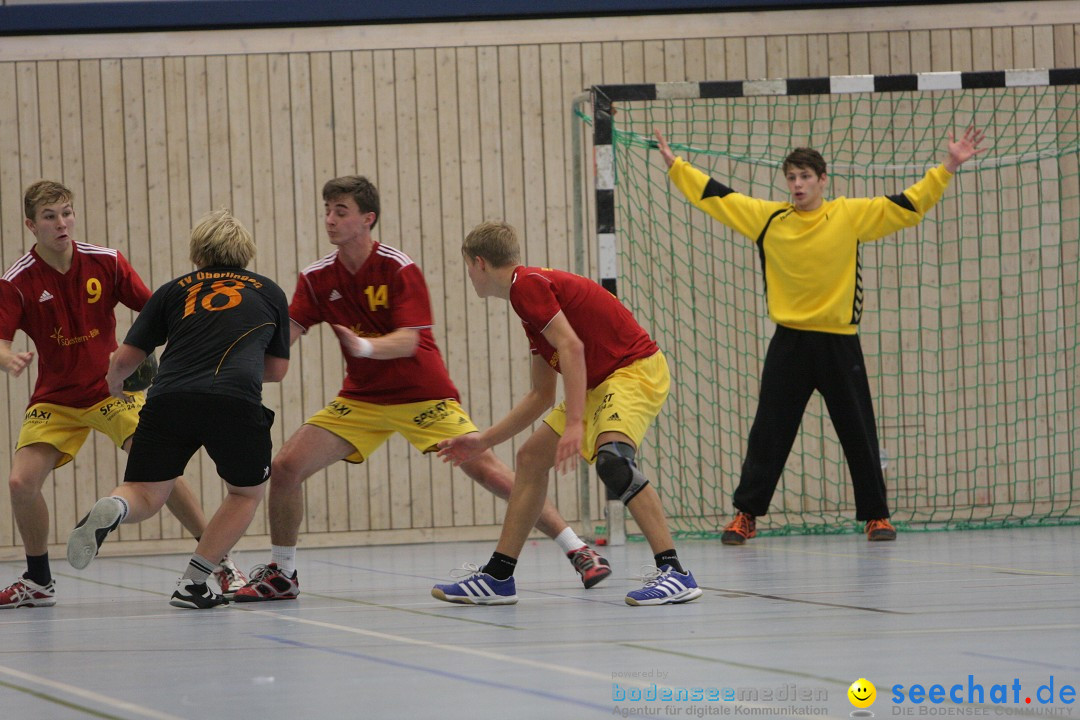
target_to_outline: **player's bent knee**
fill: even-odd
[[[629,503],[649,482],[635,465],[635,449],[630,444],[619,442],[610,442],[598,447],[596,465],[597,472],[602,482],[625,504]]]
[[[277,486],[290,485],[298,485],[302,483],[305,478],[301,474],[300,462],[291,462],[289,456],[285,456],[283,452],[273,459],[271,466],[270,478],[270,482]]]
[[[13,474],[9,479],[9,489],[10,497],[16,501],[32,499],[40,493],[46,478],[40,479]]]
[[[537,444],[527,441],[518,451],[515,456],[515,466],[520,474],[522,469],[541,471],[547,470],[554,466],[554,457],[552,452],[547,448],[541,448]],[[518,475],[515,475],[515,483],[517,480]]]

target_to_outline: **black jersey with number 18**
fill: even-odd
[[[155,382],[148,393],[149,397],[171,392],[211,393],[229,395],[260,404],[265,354],[286,359],[290,356],[288,305],[285,294],[273,281],[259,274],[235,267],[207,267],[176,278],[156,289],[123,341],[149,353],[167,341]]]

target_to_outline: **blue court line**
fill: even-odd
[[[295,647],[323,652],[429,674],[501,690],[508,690],[538,697],[567,703],[577,706],[601,711],[606,715],[612,715],[612,706],[604,705],[579,700],[575,698],[525,687],[507,684],[392,660],[340,649],[319,646],[269,635],[259,635],[254,637]]]
[[[988,654],[972,652],[964,652],[961,654],[969,656],[988,659],[992,659],[1027,665],[1050,668],[1050,669],[1080,671],[1080,667],[1064,665],[1058,664],[1005,656],[1000,656]]]

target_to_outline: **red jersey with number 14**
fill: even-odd
[[[554,347],[544,338],[543,331],[561,310],[583,344],[587,375],[587,389],[595,388],[618,369],[655,354],[659,348],[624,305],[613,295],[594,281],[568,272],[543,268],[522,266],[515,269],[509,299],[529,338],[531,350],[545,359],[557,372],[561,372],[558,355]]]
[[[62,274],[42,260],[35,248],[15,262],[0,279],[0,339],[12,341],[17,330],[22,329],[32,340],[38,355],[38,379],[29,404],[47,402],[74,408],[90,407],[109,396],[105,380],[110,354],[117,349],[115,309],[118,302],[134,310],[141,310],[151,294],[125,258],[117,250],[75,241],[70,269]]]
[[[360,337],[380,337],[401,328],[416,328],[421,336],[413,357],[384,360],[346,356],[347,372],[340,395],[351,399],[382,405],[400,404],[450,398],[459,401],[459,393],[450,378],[430,328],[433,323],[429,294],[421,271],[407,255],[399,250],[376,242],[369,256],[354,275],[341,262],[336,251],[317,261],[301,272],[289,310],[290,318],[306,330],[321,321],[350,327]]]

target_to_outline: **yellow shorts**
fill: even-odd
[[[89,408],[74,408],[48,403],[38,403],[27,408],[15,450],[34,443],[48,444],[63,453],[55,467],[64,465],[71,461],[84,443],[91,429],[101,432],[109,437],[120,448],[134,433],[138,423],[139,413],[145,402],[145,392],[131,394],[129,403],[110,397]]]
[[[582,455],[590,463],[595,462],[597,437],[606,432],[618,432],[630,438],[636,446],[640,446],[646,432],[659,413],[669,393],[670,375],[666,360],[661,351],[617,370],[597,387],[587,391]],[[566,427],[565,402],[555,408],[543,421],[561,437]]]
[[[476,427],[457,401],[449,399],[390,405],[381,405],[348,399],[339,396],[305,422],[326,430],[351,443],[356,451],[344,459],[348,462],[359,463],[368,457],[395,432],[400,433],[417,449],[425,453],[434,451],[439,441],[477,431]]]

